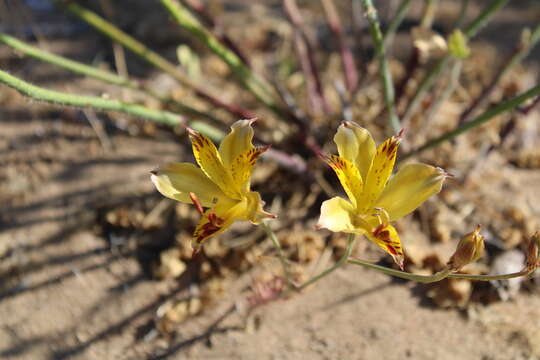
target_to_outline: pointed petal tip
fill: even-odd
[[[198,136],[199,133],[195,130],[190,127],[186,126],[185,128],[187,133],[188,133],[190,137],[193,136]]]
[[[398,133],[396,136],[398,138],[402,138],[405,133],[405,129],[403,127]]]
[[[192,244],[192,258],[199,254],[201,247],[199,244],[195,245]]]
[[[261,151],[261,154],[272,148],[272,145],[270,144],[266,145],[264,145],[260,147]]]
[[[395,259],[395,260],[401,271],[405,271],[404,266],[404,259],[403,257],[399,259]]]

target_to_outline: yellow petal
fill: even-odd
[[[215,145],[213,143],[209,138],[202,134],[193,130],[189,130],[189,135],[192,143],[192,147],[195,158],[204,173],[228,196],[235,199],[241,199],[241,195],[240,191],[236,186],[229,171],[225,167]]]
[[[208,209],[203,216],[197,225],[194,232],[192,240],[192,247],[194,251],[198,251],[202,243],[212,237],[222,233],[234,222],[234,219],[230,218],[223,217],[216,213],[215,209]]]
[[[259,224],[264,218],[276,218],[277,216],[267,212],[263,209],[264,203],[261,198],[258,192],[251,191],[245,195],[246,197],[246,204],[244,212],[241,216],[242,218],[251,222],[255,224]]]
[[[235,222],[244,220],[257,224],[264,218],[274,218],[275,216],[264,211],[262,207],[264,204],[258,192],[250,192],[245,195],[243,199],[232,204],[230,201],[219,201],[216,206],[206,211],[197,226],[194,233],[192,241],[192,247],[196,250],[200,247],[201,243],[210,238],[223,232]]]
[[[169,198],[186,203],[193,203],[188,194],[191,192],[195,193],[201,203],[205,207],[211,207],[215,205],[218,200],[226,198],[226,196],[221,189],[204,174],[201,169],[190,163],[169,163],[152,172],[151,179],[158,191],[163,195]]]
[[[344,121],[339,127],[334,139],[337,146],[339,155],[357,166],[364,181],[365,181],[374,156],[376,152],[376,147],[373,139],[370,133],[364,128],[353,122]]]
[[[248,192],[250,187],[250,179],[253,167],[259,156],[267,150],[270,146],[266,146],[262,147],[253,147],[242,153],[237,156],[232,163],[230,167],[230,171],[231,175],[236,187],[240,189],[244,192]]]
[[[231,166],[236,158],[241,154],[246,152],[253,148],[252,141],[254,134],[253,128],[251,126],[254,120],[239,120],[232,124],[230,133],[224,137],[219,147],[219,152],[224,165],[227,167]]]
[[[323,159],[335,172],[352,204],[356,207],[357,201],[360,197],[362,195],[363,183],[362,179],[358,170],[351,162],[337,155],[320,155]]]
[[[400,140],[400,136],[392,136],[379,146],[371,167],[369,171],[365,182],[361,199],[359,199],[359,212],[362,213],[367,211],[373,207],[375,202],[383,190],[392,172],[394,165]]]
[[[439,193],[447,175],[442,169],[424,164],[417,163],[415,164],[408,164],[398,171],[396,175],[390,180],[374,206],[382,208],[388,213],[391,221],[406,215],[413,211],[431,196]]]
[[[394,261],[403,269],[404,255],[399,236],[396,230],[392,225],[388,224],[381,224],[374,228],[371,232],[367,234],[368,238],[379,246],[389,254],[393,257]]]
[[[334,198],[324,201],[321,207],[321,214],[316,228],[325,228],[335,232],[352,232],[357,233],[358,231],[353,224],[352,219],[354,216],[354,208],[351,203],[340,197],[334,197]]]

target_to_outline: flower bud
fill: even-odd
[[[531,238],[528,248],[527,253],[527,258],[526,267],[527,271],[532,271],[536,269],[536,268],[540,266],[540,233],[536,232]]]
[[[458,29],[453,32],[450,36],[448,42],[448,49],[451,55],[457,59],[464,59],[469,56],[470,52],[470,48],[468,47],[467,40],[466,36]]]
[[[484,249],[484,237],[480,233],[480,225],[477,225],[476,229],[472,232],[466,235],[462,238],[458,244],[455,252],[449,260],[448,265],[453,271],[459,271],[463,267],[468,264],[477,260],[483,255]]]

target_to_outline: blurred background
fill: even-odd
[[[148,172],[170,161],[194,161],[184,128],[120,113],[51,105],[24,96],[0,84],[0,357],[10,359],[147,359],[170,358],[207,359],[540,359],[540,278],[481,283],[453,279],[430,285],[415,284],[349,265],[299,295],[251,309],[253,294],[280,276],[279,260],[262,230],[242,222],[206,244],[203,256],[192,260],[189,242],[199,216],[193,207],[163,198],[152,186]],[[376,51],[360,1],[295,1],[187,0],[182,3],[250,69],[264,77],[276,95],[279,110],[272,109],[246,89],[223,60],[186,29],[176,25],[159,1],[128,0],[97,1],[0,0],[0,69],[33,84],[58,91],[124,101],[178,114],[178,118],[218,139],[240,117],[257,117],[255,142],[273,144],[272,151],[258,163],[252,182],[270,211],[280,216],[272,223],[299,283],[338,260],[346,246],[346,235],[314,230],[322,201],[343,192],[334,174],[316,156],[314,151],[336,152],[332,139],[341,120],[352,120],[369,129],[378,144],[395,131],[389,124]],[[421,145],[539,84],[540,58],[540,2],[532,0],[512,1],[387,0],[374,2],[385,38],[386,59],[394,82],[396,111],[406,131],[400,157],[440,166],[453,175],[440,194],[397,223],[407,256],[406,271],[427,275],[442,269],[460,237],[481,223],[486,241],[486,256],[463,271],[473,274],[499,274],[521,270],[529,237],[540,228],[540,103],[539,96],[449,141],[420,152]],[[90,10],[139,41],[174,66],[165,72],[97,30],[73,11],[70,3]],[[61,68],[8,43],[6,36],[135,82],[136,86],[118,86]],[[464,29],[495,2],[502,6],[469,42],[470,54],[461,59],[449,56],[447,39],[456,27]],[[391,267],[393,261],[367,240],[360,240],[353,256]],[[443,63],[431,87],[411,106],[424,78]],[[197,86],[216,96],[212,101],[197,93]],[[171,74],[180,70],[190,87]],[[347,66],[345,52],[354,59]]]

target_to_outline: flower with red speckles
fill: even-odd
[[[186,203],[193,203],[202,216],[194,232],[192,246],[196,252],[204,241],[223,232],[236,221],[247,220],[257,225],[263,218],[276,217],[264,211],[262,207],[263,203],[259,193],[250,190],[250,179],[254,164],[260,155],[267,150],[269,146],[257,147],[253,146],[252,141],[254,134],[252,126],[254,120],[240,120],[231,125],[231,131],[222,141],[218,149],[207,136],[188,128],[194,156],[199,167],[189,163],[170,163],[152,172],[151,179],[159,192],[169,198]]]
[[[404,255],[399,235],[390,222],[408,214],[421,205],[426,199],[440,191],[447,174],[440,168],[418,163],[407,164],[391,178],[401,135],[393,136],[377,147],[371,135],[367,130],[352,122],[342,122],[334,138],[339,155],[320,155],[323,159],[336,173],[347,195],[348,201],[341,197],[335,197],[322,203],[318,228],[323,227],[335,232],[363,234],[391,255],[399,266],[403,267]]]

